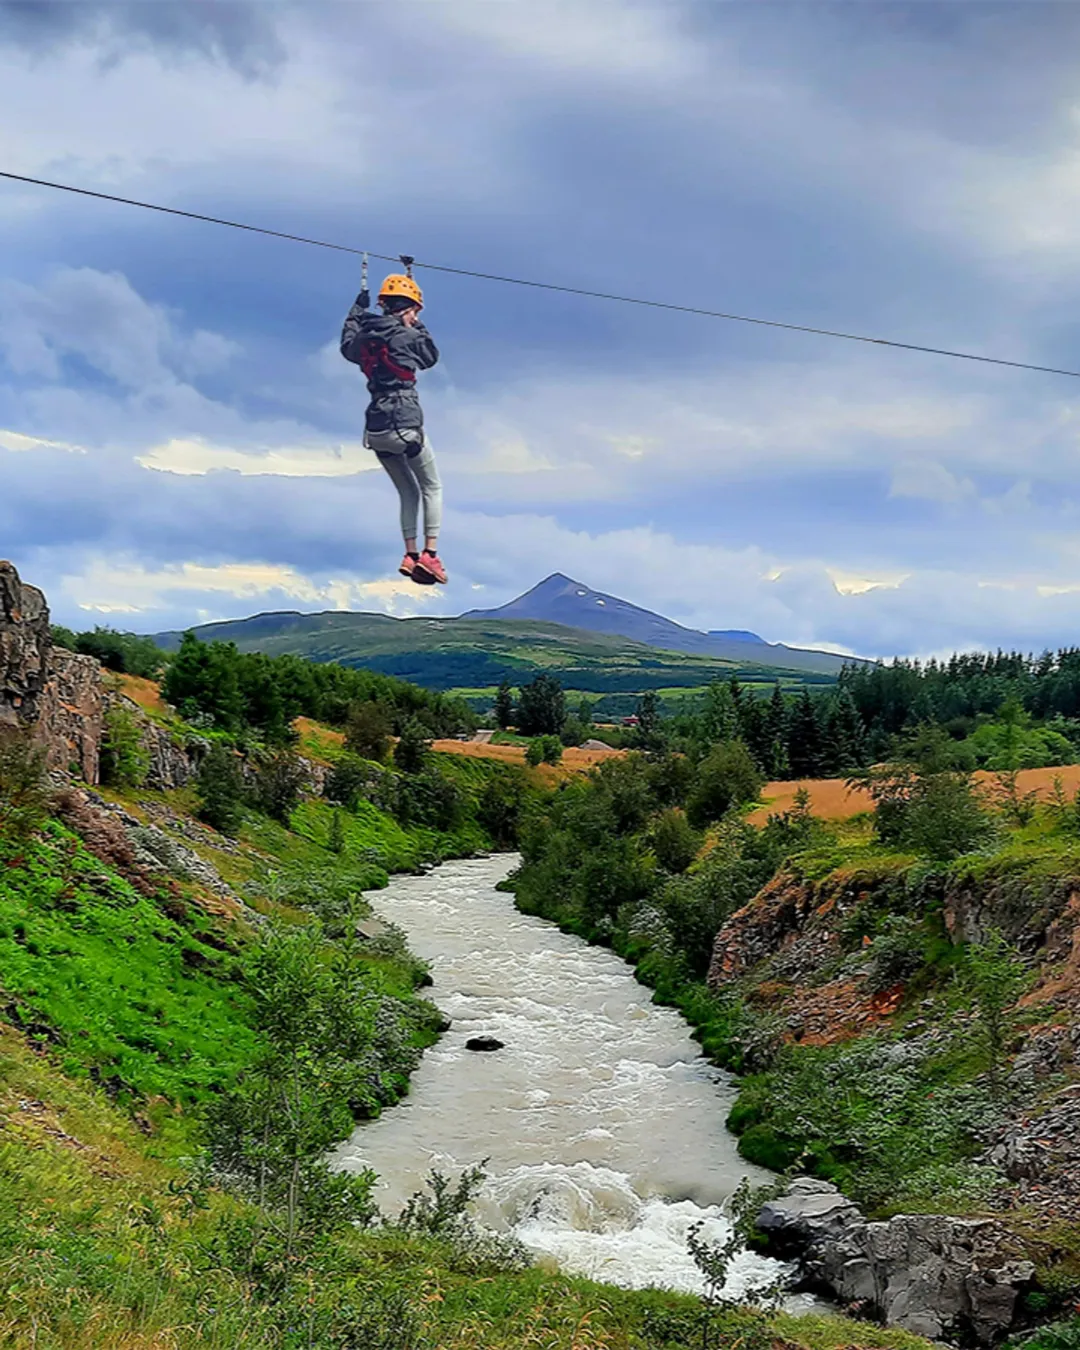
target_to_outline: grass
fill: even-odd
[[[393,1331],[392,1318],[412,1321],[415,1337],[381,1344],[428,1350],[675,1350],[676,1343],[649,1336],[645,1329],[648,1313],[693,1317],[695,1300],[659,1291],[627,1291],[533,1268],[523,1273],[469,1272],[452,1249],[433,1239],[407,1238],[395,1231],[349,1232],[316,1253],[288,1304],[262,1297],[235,1262],[220,1259],[222,1235],[252,1220],[253,1208],[213,1189],[200,1196],[182,1165],[152,1156],[145,1134],[99,1090],[85,1081],[71,1081],[9,1028],[0,1028],[0,1268],[0,1346],[41,1350],[291,1350],[308,1345],[307,1321],[319,1313],[352,1305],[374,1311],[379,1325],[364,1341],[317,1340],[315,1345],[379,1345],[373,1335]],[[794,1317],[780,1314],[774,1320],[774,1334],[810,1350],[835,1350],[855,1344],[891,1350],[927,1350],[919,1337],[828,1316]],[[724,1329],[731,1344],[745,1336],[744,1318],[733,1313]]]
[[[182,899],[163,897],[163,903],[145,897],[91,856],[75,836],[53,823],[41,839],[20,847],[0,839],[0,865],[4,879],[0,897],[0,966],[9,1015],[54,1046],[68,1072],[89,1074],[119,1091],[139,1097],[163,1096],[190,1107],[229,1079],[251,1058],[255,1039],[245,1026],[245,998],[234,978],[236,936]]]

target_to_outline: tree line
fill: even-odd
[[[471,733],[477,725],[475,715],[462,699],[427,690],[393,677],[331,663],[318,663],[289,654],[273,657],[260,653],[241,653],[231,641],[204,643],[189,631],[169,663],[162,684],[163,695],[186,721],[235,734],[250,731],[271,744],[286,744],[293,738],[292,725],[297,716],[306,716],[332,726],[343,726],[359,704],[377,706],[391,733],[400,735],[406,724],[415,721],[432,738]]]

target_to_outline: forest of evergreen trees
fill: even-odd
[[[187,721],[235,734],[249,730],[270,743],[285,744],[291,739],[294,718],[305,715],[333,726],[343,726],[354,704],[377,703],[385,710],[390,729],[396,734],[413,718],[433,737],[452,736],[476,730],[476,717],[462,699],[426,690],[393,677],[330,663],[317,663],[292,655],[272,657],[259,653],[240,653],[234,644],[218,641],[206,644],[188,632],[169,664],[162,683],[163,695]]]
[[[897,754],[923,727],[938,727],[948,740],[956,767],[1006,769],[1075,762],[1080,741],[1080,648],[1069,648],[1035,657],[1009,653],[955,655],[946,661],[896,660],[888,664],[847,666],[832,689],[785,696],[777,685],[770,699],[763,699],[734,679],[710,686],[701,706],[662,722],[660,735],[689,747],[736,739],[744,741],[762,771],[772,778],[841,776]],[[639,708],[651,722],[652,699],[644,695]]]

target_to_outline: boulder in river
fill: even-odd
[[[496,1051],[504,1048],[504,1043],[493,1036],[484,1035],[470,1038],[466,1042],[466,1049],[471,1051],[480,1052]]]
[[[798,1260],[804,1284],[855,1305],[866,1314],[933,1340],[975,1342],[986,1346],[1005,1336],[1017,1324],[1022,1295],[1031,1284],[1035,1266],[1019,1257],[1001,1226],[991,1220],[971,1220],[939,1215],[899,1215],[883,1222],[868,1222],[860,1210],[828,1182],[796,1177],[784,1195],[763,1205],[756,1224],[766,1238],[769,1252]]]

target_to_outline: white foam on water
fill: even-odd
[[[582,1162],[569,1167],[555,1164],[519,1168],[488,1181],[478,1205],[478,1218],[490,1228],[513,1232],[532,1254],[549,1259],[566,1271],[630,1288],[664,1287],[690,1293],[702,1292],[703,1278],[688,1252],[687,1239],[691,1227],[700,1222],[702,1239],[720,1244],[730,1237],[730,1224],[718,1206],[702,1208],[690,1201],[641,1200],[624,1175]],[[726,1291],[733,1296],[774,1282],[777,1265],[744,1251],[733,1261]]]
[[[708,1066],[677,1012],[650,1004],[624,961],[514,909],[512,897],[493,889],[516,860],[506,857],[447,864],[425,877],[394,879],[388,889],[369,896],[378,913],[403,927],[414,951],[432,964],[433,996],[453,1027],[426,1053],[403,1103],[357,1130],[334,1154],[341,1168],[373,1167],[380,1177],[377,1197],[384,1212],[394,1214],[434,1167],[453,1175],[488,1158],[488,1181],[479,1202],[478,1218],[492,1228],[514,1232],[530,1251],[564,1269],[628,1287],[659,1286],[699,1292],[703,1281],[687,1251],[689,1226],[703,1220],[705,1237],[722,1242],[729,1229],[721,1207],[745,1174],[762,1181],[766,1175],[742,1161],[724,1122],[734,1096],[729,1077]],[[731,1269],[731,1290],[774,1282],[778,1264],[744,1252]],[[468,1036],[494,1034],[507,1048],[480,1056],[464,1049]]]

